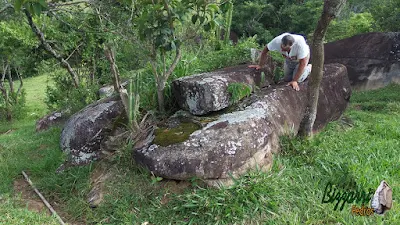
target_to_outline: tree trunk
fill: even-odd
[[[158,107],[160,112],[164,113],[165,111],[164,93],[164,87],[161,87],[158,83],[157,85],[157,91]]]
[[[169,67],[168,71],[164,72],[161,75],[157,76],[157,73],[155,65],[155,60],[152,64],[153,69],[153,73],[155,73],[156,78],[157,94],[158,100],[158,104],[160,112],[165,112],[165,105],[164,94],[165,84],[167,81],[169,76],[171,75],[179,61],[181,57],[181,53],[180,48],[178,45],[176,48],[176,54],[173,62],[172,63]],[[163,65],[164,69],[165,68],[167,66]]]
[[[6,60],[5,64],[3,60],[3,73],[0,82],[0,89],[2,93],[4,100],[5,103],[6,119],[11,122],[12,118],[11,105],[10,100],[10,96],[5,85],[5,78],[6,74],[8,74],[10,70],[10,66]]]
[[[19,98],[19,97],[21,94],[23,86],[23,81],[19,68],[15,68],[16,73],[19,80],[20,81],[20,85],[18,89],[16,94],[16,98],[15,100],[16,104],[18,104]]]
[[[11,72],[11,66],[9,66],[7,72],[8,77],[8,81],[10,89],[10,93],[14,93],[14,85]]]
[[[313,35],[312,54],[312,71],[310,75],[308,90],[308,99],[304,117],[301,122],[298,135],[304,137],[306,136],[311,137],[313,133],[313,126],[316,118],[318,102],[320,84],[323,76],[324,54],[324,38],[328,27],[331,20],[335,18],[339,13],[345,4],[346,0],[325,0],[324,5],[323,11]]]
[[[92,65],[92,70],[90,74],[90,82],[92,86],[95,82],[95,75],[97,72],[96,64],[96,60],[94,56],[92,56],[90,61]]]
[[[115,62],[115,57],[114,53],[110,47],[109,46],[105,46],[105,50],[104,50],[106,58],[110,62],[110,66],[113,77],[113,83],[115,92],[120,93],[120,84],[119,71],[117,66]]]
[[[0,80],[0,89],[2,93],[3,97],[5,101],[9,101],[8,100],[7,90],[4,84],[5,77],[8,70],[9,65],[8,64],[8,63],[3,61],[3,72],[2,76]]]
[[[73,81],[75,88],[79,88],[79,81],[78,76],[68,62],[60,55],[55,52],[53,48],[49,45],[44,36],[44,35],[36,25],[33,21],[32,16],[26,9],[24,11],[27,18],[30,26],[35,35],[36,35],[47,52],[49,53],[56,59],[61,63],[62,67],[66,68],[70,75]]]

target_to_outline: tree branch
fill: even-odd
[[[163,63],[163,71],[164,75],[165,75],[167,71],[166,66],[166,62],[165,51],[163,50],[161,50],[162,59]]]
[[[28,20],[28,22],[31,28],[34,33],[38,38],[45,49],[48,52],[61,63],[62,66],[67,69],[73,81],[75,87],[77,88],[79,87],[79,83],[78,76],[70,65],[62,56],[55,52],[53,48],[49,45],[44,36],[44,35],[36,25],[33,21],[32,16],[25,8],[24,10],[25,14]]]
[[[15,68],[17,76],[20,82],[20,85],[17,91],[16,96],[16,103],[18,103],[18,97],[21,93],[23,85],[23,82],[22,77],[20,73],[18,68]]]
[[[10,89],[10,93],[14,93],[14,88],[11,72],[11,66],[9,66],[7,72],[9,85]]]
[[[164,77],[167,78],[171,75],[179,61],[181,57],[181,54],[180,47],[177,47],[176,50],[176,54],[175,58],[173,62],[169,68],[166,74],[164,74]]]
[[[114,53],[110,47],[109,46],[105,46],[104,52],[107,59],[110,63],[111,71],[113,75],[113,80],[114,88],[117,93],[120,93],[121,91],[120,89],[119,72],[118,68],[115,62],[115,58]]]
[[[69,59],[74,53],[83,43],[82,41],[72,52],[65,60],[69,60]]]
[[[91,0],[83,0],[79,1],[68,2],[62,3],[51,3],[47,4],[50,6],[48,7],[55,7],[53,8],[58,7],[68,6],[75,5],[84,3],[88,4],[91,4]]]
[[[4,86],[4,82],[5,78],[8,68],[9,65],[3,61],[3,72],[2,77],[0,81],[0,90],[1,90],[3,95],[6,100],[7,98],[7,92]]]
[[[150,60],[149,60],[152,67],[153,72],[157,82],[158,83],[159,76],[158,75],[156,63],[157,61],[157,53],[153,45],[152,47],[152,52],[150,56]]]

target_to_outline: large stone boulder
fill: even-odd
[[[360,90],[368,90],[383,87],[392,82],[400,83],[400,32],[390,32],[388,33],[370,33],[357,35],[350,38],[345,39],[325,44],[325,63],[341,63],[347,67],[349,79],[353,89]]]
[[[134,159],[158,176],[172,179],[183,180],[198,177],[211,183],[229,179],[231,175],[235,176],[243,174],[247,169],[252,168],[268,169],[271,165],[273,152],[278,152],[279,146],[279,136],[292,132],[297,133],[301,121],[303,116],[307,99],[307,92],[308,84],[306,82],[299,85],[301,90],[297,92],[290,87],[280,85],[270,88],[261,90],[261,92],[252,96],[243,110],[221,115],[214,121],[210,122],[200,129],[194,132],[184,142],[162,146],[153,143],[139,149],[134,150]],[[324,72],[324,77],[321,84],[318,111],[314,129],[318,130],[322,128],[330,121],[337,119],[346,108],[351,94],[351,90],[345,66],[338,64],[325,65]]]
[[[68,156],[68,162],[73,165],[83,165],[88,163],[93,160],[98,159],[101,155],[100,146],[102,142],[118,125],[117,121],[124,121],[125,110],[119,96],[114,96],[109,98],[103,99],[88,106],[72,116],[66,123],[62,131],[60,144],[62,151],[66,152]]]
[[[46,130],[55,125],[61,124],[65,122],[66,120],[66,112],[62,112],[54,111],[56,112],[52,112],[47,115],[46,115],[40,119],[36,122],[36,132],[40,132]]]
[[[231,67],[207,73],[204,73],[180,78],[172,82],[172,90],[179,107],[186,110],[195,115],[204,115],[211,112],[218,111],[227,107],[230,105],[230,96],[228,89],[229,84],[236,83],[243,83],[248,85],[253,88],[256,86],[261,87],[269,86],[273,81],[273,77],[274,67],[272,66],[259,70],[248,68],[248,65],[240,65],[242,66]],[[269,65],[273,65],[271,62]]]

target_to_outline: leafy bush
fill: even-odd
[[[89,80],[85,79],[81,79],[79,87],[75,88],[69,76],[66,71],[62,70],[57,70],[49,74],[54,82],[54,86],[48,86],[46,92],[46,104],[50,110],[65,110],[71,114],[76,112],[98,99],[97,94],[99,87],[97,84],[92,84]]]
[[[22,89],[20,94],[17,96],[16,92],[10,93],[9,100],[9,105],[7,105],[3,96],[4,95],[0,95],[0,120],[4,120],[8,117],[6,116],[11,116],[12,119],[19,119],[23,118],[26,114],[26,94],[24,90],[25,89]]]
[[[355,13],[351,12],[349,19],[336,20],[332,21],[328,29],[326,36],[326,41],[328,42],[342,39],[354,36],[354,35],[373,31],[373,27],[374,19],[371,14],[367,12],[363,13]]]
[[[209,52],[204,55],[194,62],[194,65],[199,72],[206,72],[222,68],[229,66],[237,65],[249,62],[251,60],[250,53],[250,49],[259,47],[256,41],[256,37],[247,38],[239,41],[238,45],[232,46],[234,45],[226,45],[219,51],[215,51]]]
[[[265,1],[261,0],[247,1],[249,0],[235,0],[232,26],[232,30],[240,35],[244,35],[247,37],[257,35],[257,43],[267,43],[274,37],[284,32],[299,33],[307,35],[313,32],[314,30],[322,9],[323,1],[317,0],[300,1],[276,0],[271,0],[266,3]]]
[[[381,1],[375,0],[373,4],[373,8],[372,6],[369,11],[370,11],[374,19],[379,31],[386,32],[398,32],[400,29],[400,1],[396,0],[391,0]]]

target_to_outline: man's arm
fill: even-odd
[[[288,86],[292,86],[296,91],[299,91],[300,89],[298,84],[298,80],[303,73],[307,64],[308,60],[307,60],[308,58],[306,57],[304,58],[299,60],[299,66],[297,72],[294,77],[292,81],[288,83]]]
[[[269,51],[268,46],[265,46],[265,47],[261,53],[261,54],[259,62],[259,67],[262,68],[265,64],[267,54]]]
[[[249,68],[254,68],[258,69],[262,68],[265,64],[267,54],[269,51],[268,46],[267,48],[267,44],[261,53],[260,60],[259,59],[259,64],[257,65],[249,65]]]
[[[299,62],[299,66],[297,72],[294,77],[293,80],[294,81],[296,81],[297,82],[300,77],[303,73],[307,63],[307,56],[306,58],[300,59]]]

